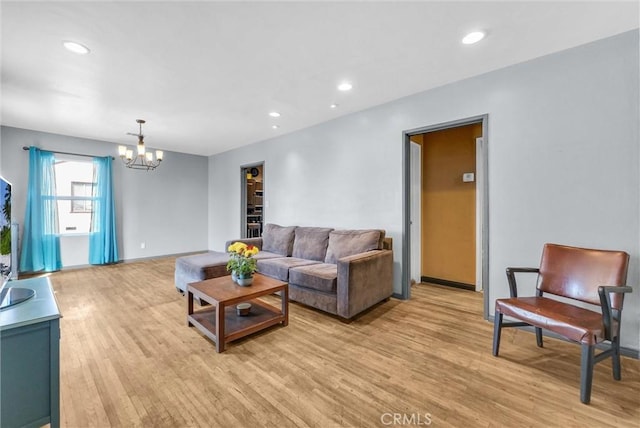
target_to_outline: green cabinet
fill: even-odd
[[[50,423],[52,428],[57,428],[60,424],[59,389],[59,363],[60,313],[48,278],[32,278],[9,282],[6,287],[29,288],[35,290],[35,296],[28,300],[0,311],[0,426],[4,428],[23,427],[37,427]]]

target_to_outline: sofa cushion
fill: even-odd
[[[257,263],[257,271],[264,275],[284,281],[289,281],[289,269],[293,267],[319,263],[320,262],[313,261],[290,257],[277,258],[258,260]]]
[[[293,248],[294,235],[296,227],[292,226],[285,227],[274,224],[266,224],[264,227],[262,239],[262,250],[278,254],[282,256],[291,256]]]
[[[309,227],[297,227],[295,230],[295,234],[292,256],[297,258],[318,261],[324,261],[329,239],[329,234],[333,229],[329,228]]]
[[[283,256],[282,255],[274,253],[267,251],[261,251],[255,255],[251,257],[257,260],[275,258],[280,258]]]
[[[340,258],[373,250],[379,249],[381,244],[381,230],[335,230],[329,233],[329,240],[325,263],[336,263]]]
[[[385,237],[386,231],[382,229],[378,229],[380,230],[376,230],[379,232],[379,236],[378,245],[377,249],[385,249]],[[386,249],[391,249],[390,247]]]
[[[304,266],[293,268],[289,271],[289,280],[290,284],[300,285],[307,288],[330,293],[336,293],[337,283],[337,264],[321,263],[317,264]]]
[[[189,275],[195,279],[206,279],[202,269],[213,266],[226,266],[229,259],[229,254],[225,253],[211,251],[206,253],[198,254],[187,256],[178,257],[175,263],[176,271],[179,271],[184,274]]]

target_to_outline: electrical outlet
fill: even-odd
[[[140,247],[141,249],[145,249],[146,248],[146,244],[145,242],[141,242]]]

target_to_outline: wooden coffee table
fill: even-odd
[[[194,326],[216,343],[216,352],[224,352],[226,342],[238,339],[280,323],[284,326],[288,326],[288,284],[278,280],[255,274],[252,285],[245,287],[239,286],[232,281],[230,276],[225,276],[188,284],[186,289],[187,311],[187,326]],[[281,308],[274,307],[256,299],[259,297],[271,294],[277,292],[281,292]],[[251,303],[250,315],[245,316],[237,316],[235,305],[242,302]],[[213,306],[194,312],[193,305],[194,298],[199,298]]]

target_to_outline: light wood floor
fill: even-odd
[[[391,426],[393,412],[403,415],[405,424],[462,427],[510,426],[638,427],[640,419],[640,360],[623,358],[621,382],[612,381],[610,362],[596,365],[591,406],[579,403],[579,346],[547,338],[544,349],[536,348],[534,334],[510,328],[504,331],[500,358],[491,356],[492,325],[482,319],[482,297],[478,293],[435,286],[415,285],[411,301],[390,300],[349,324],[298,304],[291,304],[289,327],[277,327],[228,345],[227,351],[216,355],[213,344],[193,328],[186,327],[184,299],[173,286],[173,258],[55,273],[51,277],[63,315],[61,347],[61,425],[69,427],[195,427],[376,427]]]

